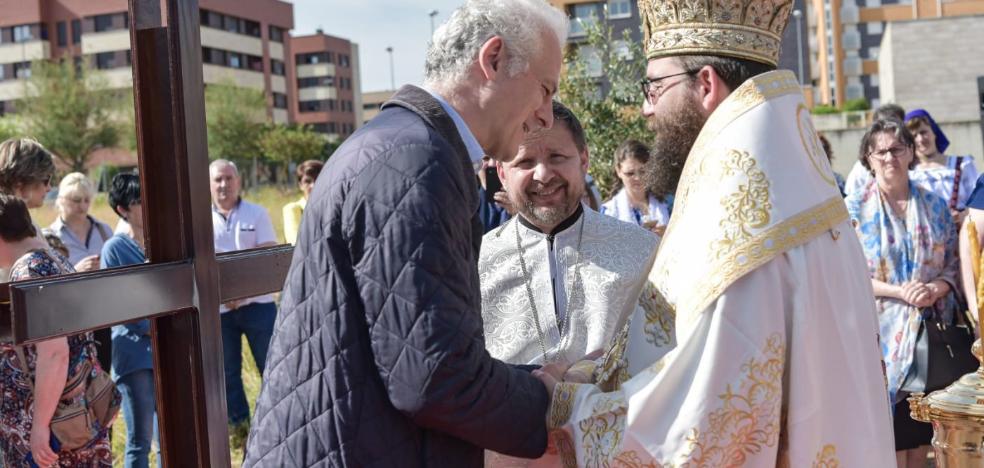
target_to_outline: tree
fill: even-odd
[[[59,159],[74,171],[83,171],[93,151],[103,147],[112,147],[118,143],[121,132],[120,112],[123,101],[120,94],[110,89],[102,75],[86,66],[76,68],[71,61],[36,61],[31,64],[31,76],[26,82],[25,96],[18,104],[18,113],[23,118],[25,134],[38,140]]]
[[[12,116],[5,116],[0,118],[0,142],[4,141],[11,138],[23,136],[20,123]]]
[[[639,82],[645,75],[646,60],[640,42],[632,39],[627,29],[620,38],[616,38],[607,21],[582,22],[586,35],[586,41],[569,48],[565,59],[566,73],[562,78],[559,89],[559,99],[577,115],[585,129],[591,164],[589,172],[595,180],[604,198],[609,198],[617,185],[614,157],[615,150],[624,140],[633,139],[648,142],[651,136],[641,111],[643,98]]]
[[[206,108],[207,140],[210,159],[226,159],[234,162],[241,167],[251,163],[252,182],[256,183],[256,172],[260,154],[259,141],[263,131],[266,119],[266,102],[263,92],[255,89],[237,86],[231,79],[215,84],[209,84],[205,90]]]
[[[285,173],[285,180],[290,180],[290,176],[287,172],[290,163],[299,163],[311,159],[320,159],[324,153],[327,142],[324,136],[311,130],[307,125],[295,126],[290,126],[279,124],[274,124],[269,127],[258,140],[258,146],[260,150],[268,159],[280,163]]]

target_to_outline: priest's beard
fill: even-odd
[[[574,213],[584,194],[584,183],[572,184],[562,180],[558,177],[554,183],[544,185],[534,181],[529,189],[521,193],[522,199],[520,205],[523,216],[529,221],[538,226],[555,226],[562,222]],[[550,191],[555,189],[564,190],[566,194],[564,201],[558,206],[536,206],[530,197],[528,192]]]
[[[675,194],[686,161],[695,141],[707,120],[701,111],[696,96],[690,94],[664,113],[649,118],[648,127],[655,135],[649,159],[645,166],[646,181],[650,192],[659,197]]]

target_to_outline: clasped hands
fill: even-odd
[[[897,293],[898,298],[916,307],[922,308],[931,306],[940,298],[949,292],[949,285],[943,281],[937,280],[928,283],[912,280],[899,285]]]

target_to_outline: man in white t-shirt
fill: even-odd
[[[242,381],[242,335],[246,336],[258,370],[262,374],[277,312],[272,295],[264,295],[227,302],[220,306],[223,343],[225,381],[228,416],[234,443],[244,443],[250,420],[249,409]],[[261,206],[242,200],[240,196],[241,182],[240,176],[234,163],[220,159],[211,163],[209,171],[215,251],[221,253],[277,245],[276,234],[266,209]]]

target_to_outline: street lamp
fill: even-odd
[[[395,75],[394,71],[393,52],[393,46],[389,46],[385,49],[389,56],[390,64],[391,90],[395,90]]]
[[[431,9],[428,14],[430,18],[431,34],[431,36],[433,36],[435,29],[434,21],[439,12],[435,9]]]
[[[792,13],[796,21],[797,46],[798,64],[798,77],[802,87],[805,83],[805,78],[803,75],[803,56],[802,33],[802,11],[799,9],[795,9]]]

